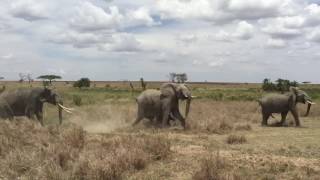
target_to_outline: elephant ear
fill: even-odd
[[[296,96],[292,94],[289,96],[288,103],[290,109],[291,109],[295,107],[296,103]]]
[[[290,87],[289,89],[291,93],[289,96],[288,102],[289,106],[290,109],[294,108],[296,104],[298,92],[300,90],[296,87]]]
[[[295,94],[296,96],[298,94],[299,90],[299,88],[297,87],[292,87],[292,85],[289,89],[289,91]]]
[[[160,98],[171,97],[177,97],[177,92],[176,88],[177,88],[175,84],[171,83],[167,83],[163,84],[160,88],[160,92],[161,92]]]

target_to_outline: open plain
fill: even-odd
[[[162,129],[155,127],[147,120],[135,127],[130,126],[136,117],[137,109],[135,98],[141,91],[138,82],[134,83],[133,91],[127,82],[93,82],[90,88],[80,89],[72,87],[72,82],[53,82],[54,89],[63,97],[65,106],[74,108],[73,114],[64,114],[63,124],[59,127],[58,122],[57,108],[51,105],[45,107],[44,128],[37,122],[28,120],[24,118],[17,118],[12,122],[4,120],[0,122],[0,179],[55,179],[134,179],[138,180],[183,179],[193,179],[197,180],[212,179],[302,179],[320,179],[320,85],[302,85],[301,89],[305,90],[317,104],[312,106],[311,112],[308,117],[301,117],[302,127],[298,128],[294,127],[293,117],[288,115],[286,127],[261,127],[261,111],[256,99],[267,93],[262,91],[260,84],[194,83],[188,84],[196,98],[192,101],[190,114],[187,120],[187,129],[183,130],[178,122],[173,122],[169,128]],[[40,82],[29,83],[3,82],[7,91],[19,88],[42,86]],[[160,83],[156,82],[148,82],[148,88],[158,88]],[[301,116],[306,112],[306,105],[300,104],[299,109]],[[270,119],[270,124],[280,120],[280,115],[275,115],[275,119]],[[181,112],[185,104],[181,102]]]

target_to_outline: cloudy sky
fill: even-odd
[[[35,77],[44,74],[57,74],[68,80],[75,80],[85,76],[93,80],[136,80],[143,76],[146,80],[167,80],[168,72],[186,72],[192,81],[261,82],[264,77],[275,79],[280,77],[292,80],[320,82],[320,0],[142,0],[13,0],[0,0],[0,75],[9,80],[17,80],[19,73],[30,73]]]

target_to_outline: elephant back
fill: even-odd
[[[177,98],[177,95],[176,84],[172,83],[166,83],[164,84],[160,87],[161,97],[172,97]]]

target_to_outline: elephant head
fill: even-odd
[[[316,104],[312,102],[312,100],[308,94],[304,91],[303,91],[296,87],[290,87],[290,91],[293,95],[294,104],[295,103],[299,103],[297,102],[305,104],[307,103],[308,105],[307,111],[305,115],[305,116],[309,116],[308,115],[310,111],[311,105]]]
[[[189,114],[191,101],[192,99],[191,92],[187,86],[183,84],[169,83],[165,83],[167,84],[162,85],[160,89],[161,93],[161,97],[171,97],[173,102],[174,103],[178,103],[179,100],[187,100],[185,112],[185,118],[187,118],[188,114]],[[179,105],[177,104],[176,104],[177,106]]]
[[[62,110],[64,110],[70,114],[72,109],[64,107],[63,105],[63,101],[61,97],[56,93],[52,90],[47,88],[46,87],[40,95],[40,99],[42,102],[46,102],[57,106],[58,107],[59,117],[59,122],[61,125],[62,121]]]

